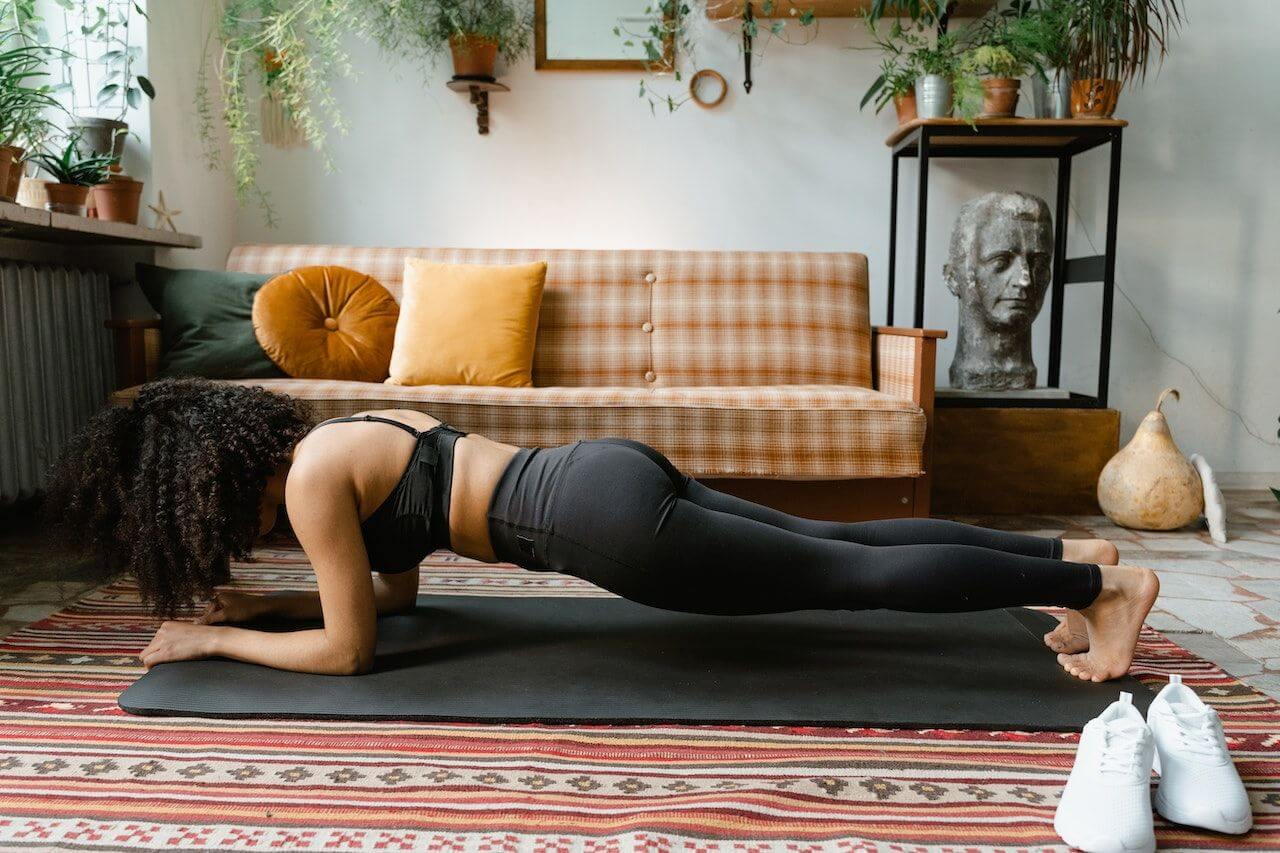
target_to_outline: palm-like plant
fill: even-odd
[[[49,124],[44,115],[44,110],[61,106],[51,94],[52,88],[46,85],[31,85],[35,78],[47,76],[42,69],[45,59],[45,48],[20,44],[0,50],[0,144],[9,145],[20,139],[36,141],[43,136]],[[12,44],[11,32],[0,33],[0,44]]]
[[[1162,61],[1166,54],[1170,40],[1184,20],[1185,14],[1179,0],[1073,0],[1071,18],[1071,68],[1076,79],[1093,79],[1114,80],[1124,83],[1143,80],[1152,60]]]
[[[73,136],[68,139],[66,147],[59,153],[47,151],[41,151],[32,155],[30,159],[46,171],[60,183],[88,187],[104,183],[108,179],[110,168],[115,162],[114,158],[95,154],[87,156],[81,154],[78,147],[79,136]]]

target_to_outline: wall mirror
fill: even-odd
[[[535,0],[535,67],[539,69],[592,70],[620,70],[671,69],[675,51],[669,38],[666,42],[662,61],[654,63],[647,60],[643,42],[647,38],[660,4],[651,0]]]

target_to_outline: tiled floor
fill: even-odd
[[[995,527],[1071,537],[1106,538],[1116,542],[1123,561],[1150,567],[1160,573],[1162,593],[1148,622],[1180,644],[1272,696],[1280,699],[1280,505],[1268,491],[1228,491],[1228,543],[1218,546],[1200,527],[1167,533],[1132,531],[1114,526],[1103,516],[970,517],[963,520]],[[40,531],[29,511],[0,511],[0,636],[54,612],[97,582],[90,565],[61,551]]]

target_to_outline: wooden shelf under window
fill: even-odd
[[[792,18],[792,9],[812,10],[818,18],[861,17],[871,7],[871,0],[797,0],[793,3],[776,0],[769,14],[764,13],[762,0],[753,0],[752,9],[755,18]],[[718,21],[740,18],[743,14],[744,0],[707,0],[707,15],[709,19]],[[951,18],[970,18],[982,16],[995,5],[995,0],[959,0]]]
[[[179,248],[200,248],[203,242],[199,236],[166,230],[46,211],[9,202],[0,201],[0,237],[66,244],[127,245]]]

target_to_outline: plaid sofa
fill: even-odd
[[[441,262],[503,264],[547,259],[548,267],[533,368],[534,388],[443,386],[404,387],[373,383],[281,379],[252,382],[312,401],[320,418],[379,408],[418,408],[461,428],[514,444],[545,447],[586,437],[623,436],[645,441],[667,454],[680,469],[700,478],[768,478],[790,480],[860,480],[894,478],[913,481],[913,510],[927,509],[928,423],[932,413],[933,343],[939,333],[910,329],[873,329],[869,323],[867,261],[861,254],[833,253],[376,248],[306,245],[242,245],[230,252],[228,270],[271,274],[304,265],[337,264],[368,272],[399,298],[405,257],[415,256]],[[152,321],[119,322],[118,358],[133,381],[149,378],[158,344]]]

